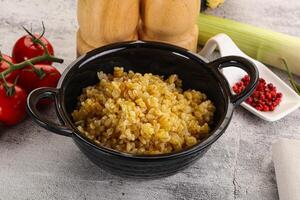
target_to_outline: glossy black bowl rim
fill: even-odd
[[[141,41],[132,41],[126,42],[116,43],[101,47],[93,50],[84,55],[81,56],[69,65],[63,73],[60,79],[57,88],[58,92],[55,102],[59,119],[69,130],[69,136],[73,137],[73,140],[78,140],[93,148],[94,150],[124,158],[142,160],[159,160],[168,158],[172,158],[184,156],[200,151],[206,148],[216,141],[223,133],[229,124],[232,117],[233,111],[236,104],[231,102],[230,94],[229,84],[221,73],[217,70],[213,70],[215,75],[220,76],[215,78],[221,78],[222,84],[221,86],[223,91],[229,93],[227,95],[227,106],[223,120],[217,123],[216,128],[209,137],[195,145],[177,152],[167,153],[169,154],[145,155],[138,155],[126,153],[105,147],[96,145],[83,136],[81,134],[68,116],[64,102],[64,96],[63,92],[64,84],[69,73],[74,67],[81,66],[90,61],[101,56],[115,51],[133,48],[157,48],[170,51],[193,60],[206,67],[209,68],[209,63],[203,58],[197,54],[177,46],[159,42]],[[47,124],[38,123],[46,128]],[[255,88],[251,88],[252,93]]]

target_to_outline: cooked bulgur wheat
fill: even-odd
[[[181,87],[181,81],[177,75],[172,75],[165,80],[162,77],[148,73],[144,75],[130,71],[128,73],[123,71],[123,68],[115,67],[113,75],[100,72],[98,74],[100,81],[97,85],[87,87],[83,89],[83,93],[78,98],[78,108],[71,114],[78,129],[84,136],[93,141],[98,145],[133,154],[158,154],[174,152],[193,145],[205,138],[209,135],[210,129],[209,125],[212,121],[215,109],[213,103],[207,99],[206,95],[198,91],[192,90],[183,91]]]

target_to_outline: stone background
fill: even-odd
[[[124,179],[109,174],[95,166],[79,151],[70,138],[59,136],[49,132],[38,126],[30,119],[17,126],[8,129],[0,128],[0,200],[33,199],[107,199],[116,200],[120,199],[147,200],[162,199],[178,200],[215,199],[230,200],[234,199],[245,200],[274,200],[278,199],[274,169],[271,157],[271,145],[278,137],[295,138],[300,138],[300,111],[298,110],[281,120],[273,123],[265,122],[254,116],[242,108],[238,108],[226,133],[213,145],[204,158],[188,169],[176,175],[164,179],[147,181]],[[75,33],[77,28],[76,13],[76,0],[0,0],[0,48],[3,53],[10,53],[15,40],[23,34],[21,25],[32,26],[37,31],[40,25],[43,20],[47,28],[46,36],[54,45],[57,56],[65,58],[64,65],[56,65],[61,72],[75,57]],[[280,0],[227,0],[225,5],[214,11],[207,11],[210,13],[297,36],[300,36],[300,0],[294,0],[284,1]],[[281,71],[273,69],[280,77],[287,81],[287,76]]]

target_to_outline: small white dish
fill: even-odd
[[[259,61],[255,60],[248,56],[239,49],[231,39],[230,37],[224,34],[219,34],[214,37],[208,40],[206,44],[199,54],[204,57],[208,57],[214,50],[218,48],[222,57],[227,56],[240,56],[248,59],[252,61],[257,67],[261,78],[265,79],[267,83],[272,83],[277,89],[277,91],[282,93],[283,95],[281,103],[276,107],[274,111],[262,112],[257,110],[244,102],[241,105],[246,109],[255,115],[267,121],[275,121],[280,119],[284,117],[299,108],[300,104],[300,98],[298,94],[292,89],[267,67]],[[223,69],[223,73],[227,79],[230,85],[232,86],[242,78],[246,74],[243,70],[236,68],[229,68]]]

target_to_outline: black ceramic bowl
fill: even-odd
[[[37,89],[30,93],[27,102],[27,108],[29,113],[39,125],[58,134],[71,137],[83,153],[94,163],[105,170],[117,175],[141,178],[154,178],[171,175],[187,167],[203,156],[209,148],[222,134],[226,129],[231,119],[234,108],[247,98],[255,88],[258,80],[258,72],[255,66],[249,61],[243,58],[233,56],[221,58],[209,63],[197,55],[178,47],[161,43],[137,41],[114,44],[96,49],[77,59],[65,70],[59,82],[57,89],[53,88],[43,88]],[[207,139],[192,147],[175,153],[151,156],[152,155],[133,155],[98,146],[82,136],[76,128],[73,122],[70,114],[75,109],[77,101],[77,97],[81,94],[84,87],[96,84],[99,81],[96,74],[100,70],[108,73],[112,73],[115,66],[119,66],[124,67],[125,71],[131,70],[142,73],[150,72],[154,74],[167,76],[173,74],[178,74],[182,80],[184,89],[195,89],[206,93],[210,99],[214,102],[216,109],[211,135]],[[220,69],[231,66],[241,68],[245,70],[251,77],[250,83],[243,93],[237,95],[231,94],[231,89],[223,75],[220,73]],[[36,108],[37,102],[43,98],[51,98],[52,96],[55,100],[56,108],[58,117],[62,125],[57,124],[46,119],[40,114]]]

